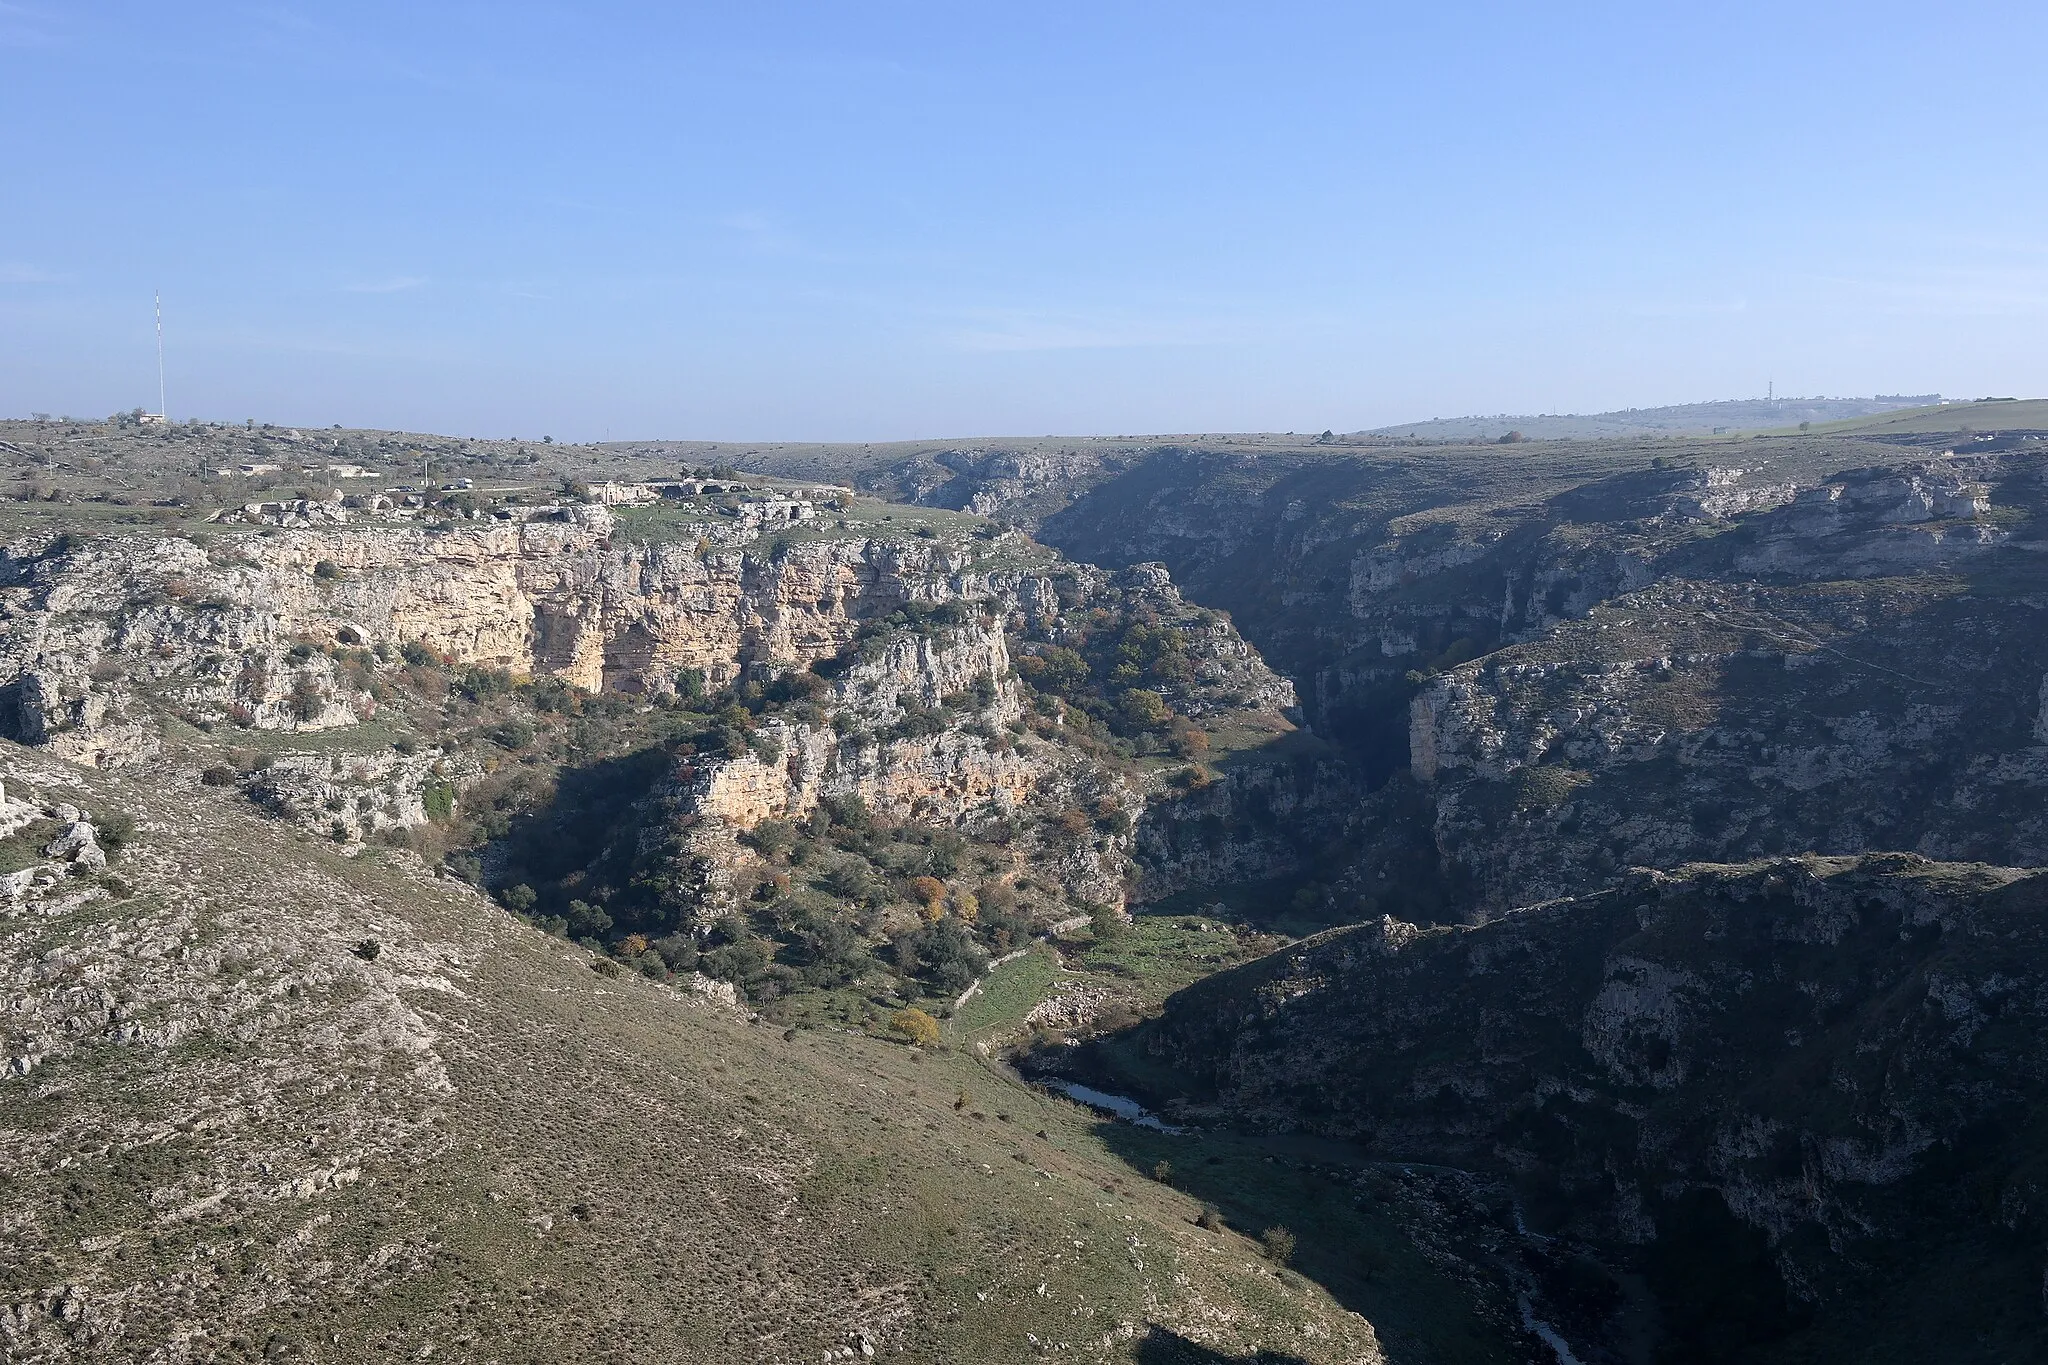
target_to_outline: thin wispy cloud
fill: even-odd
[[[352,283],[344,286],[346,292],[362,294],[394,294],[419,288],[428,282],[426,277],[412,276],[397,276],[389,278]]]
[[[61,42],[59,18],[43,8],[18,3],[14,0],[0,0],[0,47],[31,48],[44,48],[56,46]]]
[[[68,277],[20,262],[0,262],[0,285],[28,285],[60,282]]]
[[[286,4],[244,5],[242,37],[250,52],[271,60],[288,60],[312,67],[344,71],[355,77],[368,76],[442,89],[452,88],[444,73],[436,71],[388,45],[362,36],[366,25],[342,27]]]
[[[951,332],[946,339],[955,349],[973,352],[1016,352],[1125,349],[1212,345],[1243,339],[1238,328],[1225,326],[1211,320],[1177,319],[1093,318],[1083,316],[1017,312],[986,314]]]
[[[1808,276],[1812,283],[1863,296],[1882,311],[1903,314],[1982,316],[2034,315],[2048,309],[2048,272],[2037,268],[2022,267],[1983,271],[1941,271],[1915,277]]]
[[[1738,298],[1720,300],[1638,301],[1625,305],[1621,311],[1626,315],[1644,318],[1683,318],[1739,315],[1750,311],[1751,305],[1747,298]]]

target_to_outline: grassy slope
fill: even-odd
[[[1171,1185],[1217,1211],[1223,1225],[1252,1238],[1279,1224],[1299,1239],[1293,1265],[1372,1323],[1389,1358],[1411,1365],[1515,1361],[1530,1347],[1513,1329],[1514,1308],[1491,1275],[1475,1270],[1471,1229],[1454,1226],[1469,1212],[1449,1213],[1428,1183],[1364,1157],[1348,1144],[1197,1129],[1167,1132],[1107,1122],[1093,1128],[1102,1146],[1141,1175],[1157,1175],[1162,1162]],[[1060,954],[1045,945],[996,969],[947,1027],[963,1045],[1017,1040],[1025,1014],[1062,988],[1107,989],[1150,1013],[1171,993],[1273,943],[1255,935],[1243,941],[1207,915],[1140,914],[1120,936],[1106,945],[1071,939]]]
[[[1087,1112],[1024,1087],[964,1053],[922,1055],[850,1034],[782,1034],[724,1009],[629,976],[602,978],[581,951],[537,933],[397,854],[345,860],[336,849],[171,778],[79,775],[9,746],[6,790],[136,813],[144,832],[117,868],[134,895],[0,922],[0,962],[24,1007],[8,1021],[11,1054],[35,1031],[48,1057],[28,1076],[0,1080],[0,1308],[17,1307],[21,1347],[68,1359],[130,1360],[170,1342],[174,1358],[337,1360],[416,1357],[476,1361],[816,1360],[858,1328],[907,1361],[1025,1359],[1030,1332],[1074,1359],[1124,1359],[1185,1337],[1234,1355],[1265,1347],[1319,1362],[1378,1359],[1371,1329],[1300,1277],[1276,1277],[1242,1238],[1197,1229],[1194,1198],[1133,1174]],[[83,982],[153,1033],[117,1045]],[[67,1285],[81,1286],[84,1314],[67,1322],[54,1311]],[[373,962],[350,950],[367,937],[381,944]]]
[[[1814,433],[1867,435],[1955,433],[1966,428],[1977,431],[2048,428],[2048,399],[2030,399],[2015,401],[1974,402],[1912,409],[1814,426]]]

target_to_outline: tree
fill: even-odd
[[[837,860],[827,869],[819,884],[822,889],[845,902],[857,904],[883,898],[883,893],[879,882],[865,861],[856,857],[846,857]]]
[[[579,899],[572,899],[568,904],[566,917],[571,935],[576,938],[597,937],[613,927],[613,918],[606,910]]]
[[[892,942],[898,967],[905,975],[921,978],[942,994],[956,994],[971,984],[986,964],[986,954],[974,940],[968,929],[955,918],[947,917],[904,934]]]
[[[1296,1248],[1296,1237],[1290,1230],[1280,1224],[1265,1229],[1260,1238],[1264,1255],[1276,1265],[1285,1266],[1291,1260]]]
[[[914,1045],[928,1047],[937,1043],[940,1038],[939,1024],[934,1018],[922,1010],[915,1007],[908,1007],[894,1013],[890,1019],[890,1027]]]
[[[1097,903],[1090,907],[1090,924],[1092,937],[1099,944],[1113,943],[1122,937],[1125,927],[1122,917],[1114,906],[1107,903]]]
[[[1090,671],[1086,660],[1077,652],[1068,648],[1055,646],[1018,659],[1018,668],[1026,679],[1041,690],[1072,697],[1089,681]]]
[[[1132,688],[1123,695],[1118,707],[1124,720],[1134,728],[1150,730],[1166,726],[1173,718],[1173,713],[1160,693],[1145,688]]]
[[[301,671],[296,677],[292,691],[286,699],[288,712],[299,722],[309,722],[317,718],[325,708],[325,699],[317,679],[311,672]]]

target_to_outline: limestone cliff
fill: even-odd
[[[750,666],[798,666],[835,655],[866,618],[911,603],[991,592],[958,552],[911,542],[849,538],[793,544],[772,555],[616,542],[604,509],[575,505],[525,522],[429,527],[344,526],[220,534],[202,545],[180,537],[54,538],[0,549],[0,730],[29,743],[52,743],[68,757],[115,762],[147,747],[147,731],[123,725],[147,700],[166,703],[196,718],[273,728],[314,729],[349,724],[375,710],[363,678],[343,676],[317,647],[337,642],[386,657],[407,644],[459,663],[561,678],[581,688],[659,694],[692,669],[712,688],[734,680]]]
[[[1048,840],[1038,825],[1051,813],[1078,802],[1077,789],[1137,809],[1139,796],[1069,747],[1035,736],[1021,724],[1022,706],[1004,635],[992,617],[972,616],[962,624],[934,631],[898,630],[877,638],[834,680],[830,693],[812,704],[812,719],[773,718],[755,730],[750,748],[737,755],[692,755],[678,762],[674,778],[653,796],[669,814],[644,837],[659,839],[682,826],[690,860],[703,876],[696,893],[697,921],[707,924],[734,909],[730,871],[743,860],[736,837],[766,820],[805,821],[828,799],[851,800],[887,821],[982,830],[995,826],[1021,869],[1034,867],[1075,901],[1123,904],[1128,863],[1125,838],[1108,834],[1085,844]]]

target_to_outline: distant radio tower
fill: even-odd
[[[156,333],[159,367],[159,401],[158,416],[168,423],[168,414],[165,395],[163,336],[160,289],[155,293],[155,311]]]

